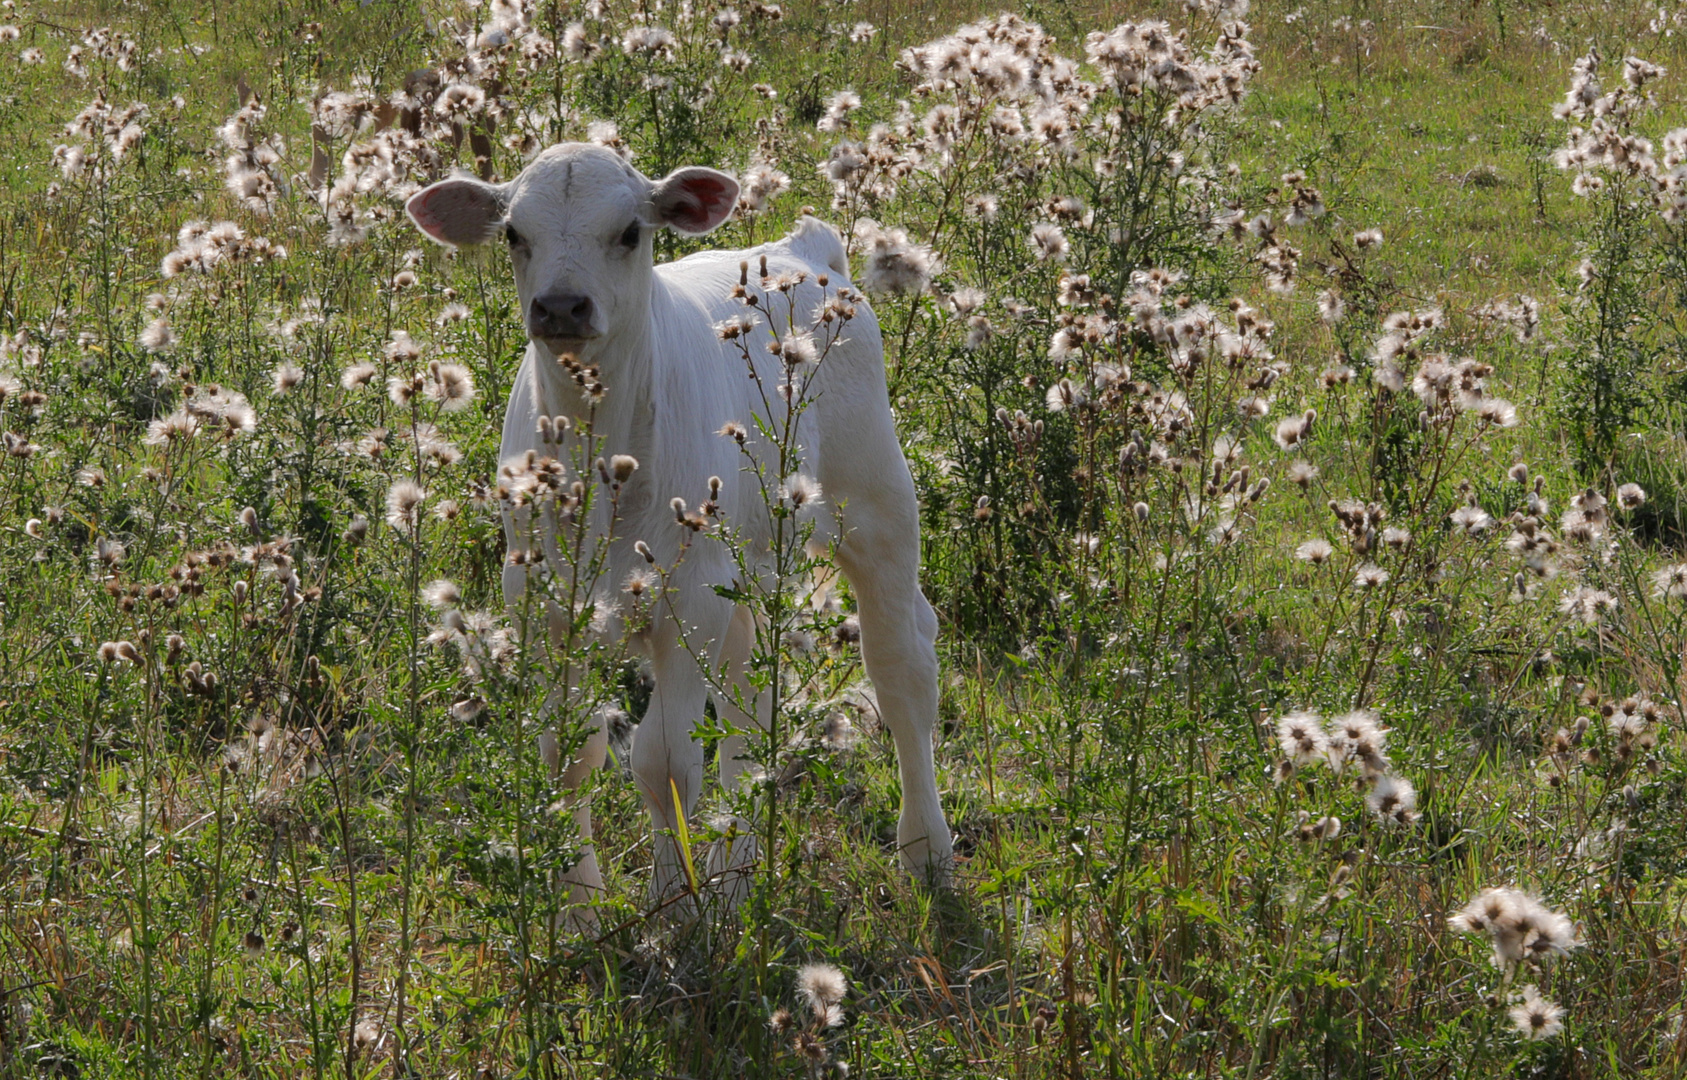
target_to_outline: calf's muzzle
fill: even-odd
[[[533,298],[527,320],[530,336],[542,339],[584,340],[597,337],[599,332],[593,325],[595,305],[589,296],[570,293],[553,293]]]

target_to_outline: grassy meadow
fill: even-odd
[[[1687,108],[1687,13],[1654,4],[1452,0],[1031,4],[455,0],[0,2],[0,1075],[23,1077],[810,1077],[1659,1078],[1687,1076]],[[590,459],[559,461],[551,488],[497,460],[503,409],[525,342],[505,252],[431,245],[404,219],[405,198],[459,168],[505,181],[542,147],[570,139],[614,146],[650,177],[699,163],[743,177],[738,215],[709,238],[658,237],[657,258],[764,242],[809,210],[840,228],[885,335],[887,380],[924,509],[925,588],[942,624],[938,779],[957,845],[953,888],[919,887],[897,865],[895,765],[859,657],[849,595],[754,589],[756,687],[777,703],[742,791],[709,790],[681,841],[701,867],[732,813],[755,823],[763,856],[743,905],[651,901],[648,819],[618,757],[587,781],[607,891],[584,931],[557,882],[583,853],[572,797],[544,762],[541,735],[571,748],[607,710],[621,753],[650,683],[603,616],[661,617],[578,533],[551,588],[561,629],[531,636],[502,604],[504,506],[588,507],[614,490]],[[777,555],[787,583],[827,578],[797,537]],[[734,545],[732,523],[713,522],[693,542]],[[712,756],[727,727],[712,712],[699,730]]]

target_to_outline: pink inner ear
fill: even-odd
[[[461,241],[452,238],[460,230],[452,228],[454,221],[473,201],[472,194],[462,191],[451,185],[433,185],[419,193],[408,204],[407,209],[418,226],[435,238],[454,243]]]
[[[431,187],[418,193],[408,202],[406,209],[417,225],[428,233],[438,235],[442,224],[440,218],[431,205],[438,196],[438,192]]]
[[[406,205],[407,212],[421,230],[437,241],[455,246],[471,245],[484,242],[490,229],[501,214],[495,190],[473,181],[453,179],[441,182],[424,189],[413,196]]]
[[[719,217],[730,211],[731,190],[728,184],[713,176],[698,176],[688,178],[680,185],[684,198],[678,200],[673,208],[673,214],[682,228],[700,230],[706,228]]]

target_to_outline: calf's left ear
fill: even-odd
[[[506,195],[502,187],[466,177],[455,177],[431,185],[412,196],[406,204],[406,212],[421,231],[439,243],[455,246],[464,246],[484,243],[493,238],[507,211]]]
[[[654,224],[665,225],[685,235],[702,235],[715,229],[730,216],[738,200],[739,184],[731,175],[709,168],[694,166],[678,169],[654,184],[650,196]]]

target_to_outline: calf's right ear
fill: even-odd
[[[439,243],[454,246],[464,246],[484,243],[494,238],[508,208],[504,188],[467,177],[455,177],[434,184],[418,192],[407,201],[406,208],[409,217],[423,233]]]

